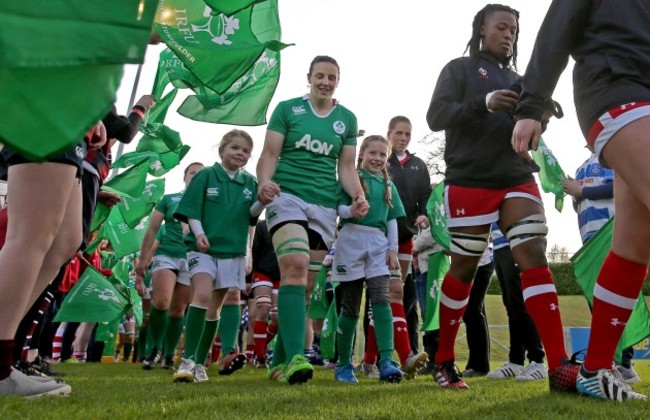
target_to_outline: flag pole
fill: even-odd
[[[141,74],[143,63],[139,63],[136,74],[128,107],[126,113],[127,116],[133,107]],[[123,154],[124,148],[124,143],[118,142],[119,143],[117,152],[112,161],[116,161]],[[114,168],[110,177],[118,175],[119,168]]]

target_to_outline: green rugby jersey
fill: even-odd
[[[189,219],[195,219],[200,220],[211,247],[205,253],[217,258],[233,258],[247,255],[248,226],[255,226],[257,218],[250,218],[250,208],[257,196],[257,181],[254,176],[245,171],[239,171],[232,180],[222,166],[217,163],[211,167],[204,168],[193,177],[176,210],[174,217],[185,222]],[[187,251],[197,251],[195,235],[191,231],[184,239]]]
[[[307,96],[282,101],[275,109],[268,125],[268,129],[285,135],[284,142],[273,179],[280,187],[281,191],[294,195],[309,203],[321,205],[331,208],[336,208],[337,174],[337,162],[344,145],[356,147],[358,128],[356,117],[350,110],[338,104],[325,116],[320,116],[315,113]]]
[[[181,223],[177,220],[173,216],[184,193],[180,192],[178,193],[164,195],[158,204],[155,209],[164,215],[164,226],[161,226],[161,231],[164,230],[159,240],[160,244],[156,250],[154,255],[162,255],[174,258],[186,258],[186,248],[183,242],[183,235]]]
[[[362,219],[341,219],[341,225],[352,223],[365,226],[378,228],[387,233],[387,221],[405,216],[405,210],[394,185],[389,179],[388,184],[391,190],[392,199],[391,197],[392,207],[389,207],[385,200],[385,194],[386,182],[382,174],[373,175],[364,170],[360,170],[359,175],[362,181],[367,186],[366,199],[370,207],[368,213]],[[339,193],[338,193],[340,204],[350,205],[353,199],[339,187]]]

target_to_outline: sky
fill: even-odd
[[[419,141],[430,133],[425,117],[438,74],[448,62],[462,55],[471,36],[471,25],[474,15],[488,2],[472,0],[449,2],[426,0],[279,0],[282,42],[296,44],[282,51],[280,81],[268,111],[267,118],[280,101],[308,93],[307,74],[310,61],[317,55],[329,55],[337,60],[341,69],[339,85],[334,96],[357,116],[360,128],[367,134],[386,135],[388,122],[394,115],[406,115],[412,122],[412,139],[409,150],[424,158],[428,147]],[[185,118],[175,112],[184,98],[180,91],[164,123],[180,133],[184,143],[191,146],[191,150],[179,166],[166,175],[166,194],[183,190],[182,171],[188,164],[195,161],[210,165],[218,160],[217,145],[223,135],[232,128],[242,128],[250,133],[255,143],[252,157],[245,169],[253,173],[262,149],[266,127],[237,127],[196,122]],[[573,65],[571,61],[558,83],[554,97],[563,107],[565,117],[560,120],[553,119],[544,135],[545,141],[566,173],[572,176],[589,154],[577,123],[571,83]],[[503,3],[520,11],[517,70],[521,74],[525,73],[537,33],[551,0],[513,0]],[[548,250],[554,245],[565,247],[572,255],[581,245],[576,216],[569,197],[565,198],[564,209],[560,214],[554,207],[554,195],[543,193],[549,229]],[[149,46],[136,92],[136,100],[142,95],[151,93],[159,55],[165,46]],[[118,112],[126,113],[134,83],[137,65],[128,65],[118,92]],[[125,153],[135,148],[135,141],[124,148]]]

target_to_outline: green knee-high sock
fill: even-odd
[[[205,323],[205,319],[207,308],[204,308],[190,305],[186,317],[185,348],[183,357],[186,359],[190,359],[195,360],[195,356],[203,331]]]
[[[217,331],[219,324],[219,319],[213,320],[208,320],[206,319],[203,331],[198,347],[196,351],[196,363],[201,364],[205,364],[206,359],[214,341]]]
[[[279,287],[278,298],[278,307],[279,329],[282,331],[287,363],[296,355],[302,355],[304,350],[304,341],[306,318],[305,304],[306,290],[305,286],[285,285]]]
[[[336,342],[338,353],[338,365],[344,365],[352,362],[352,350],[354,337],[358,321],[358,317],[353,317],[343,314],[339,318],[338,324]]]
[[[176,317],[169,317],[167,326],[163,342],[163,350],[164,348],[163,358],[170,359],[174,357],[175,350],[178,345],[182,332],[184,321],[183,317],[178,318]]]
[[[273,350],[273,355],[272,360],[270,366],[275,367],[280,364],[284,364],[287,362],[285,349],[281,331],[278,329]]]
[[[146,347],[148,332],[148,326],[141,326],[139,329],[136,347],[137,347],[137,357],[138,361],[142,361],[146,356]]]
[[[222,346],[222,357],[224,357],[230,353],[230,351],[236,348],[237,339],[238,335],[241,316],[241,312],[240,305],[224,305],[221,311],[220,334]]]
[[[152,305],[150,312],[150,318],[148,330],[147,355],[155,348],[158,352],[162,350],[162,339],[167,325],[168,317],[168,310],[159,310]]]
[[[393,335],[393,318],[390,305],[387,303],[380,305],[373,305],[372,310],[375,328],[375,332],[377,343],[379,356],[379,360],[392,360],[394,348]]]

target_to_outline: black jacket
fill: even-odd
[[[574,72],[574,97],[579,122],[585,137],[592,124],[606,111],[629,102],[650,101],[650,5],[647,0],[554,0],[539,31],[532,56],[523,79],[523,90],[517,112],[518,118],[531,118],[539,120],[542,113],[543,101],[550,97],[571,55],[576,61]]]
[[[406,151],[408,158],[402,167],[394,153],[388,158],[388,170],[405,210],[406,216],[397,219],[398,227],[398,241],[402,243],[412,239],[415,234],[417,234],[417,229],[414,225],[416,220],[419,215],[426,215],[426,205],[431,193],[431,184],[427,166],[421,159]]]
[[[463,57],[453,60],[444,67],[438,79],[427,114],[427,123],[433,131],[445,130],[446,141],[444,157],[446,165],[445,184],[465,187],[501,189],[535,181],[531,173],[538,168],[515,153],[511,145],[511,137],[514,126],[513,114],[504,111],[496,112],[488,112],[486,104],[486,95],[491,92],[503,89],[518,90],[519,75],[508,67],[501,66],[496,57],[488,52],[479,52],[478,57]]]

